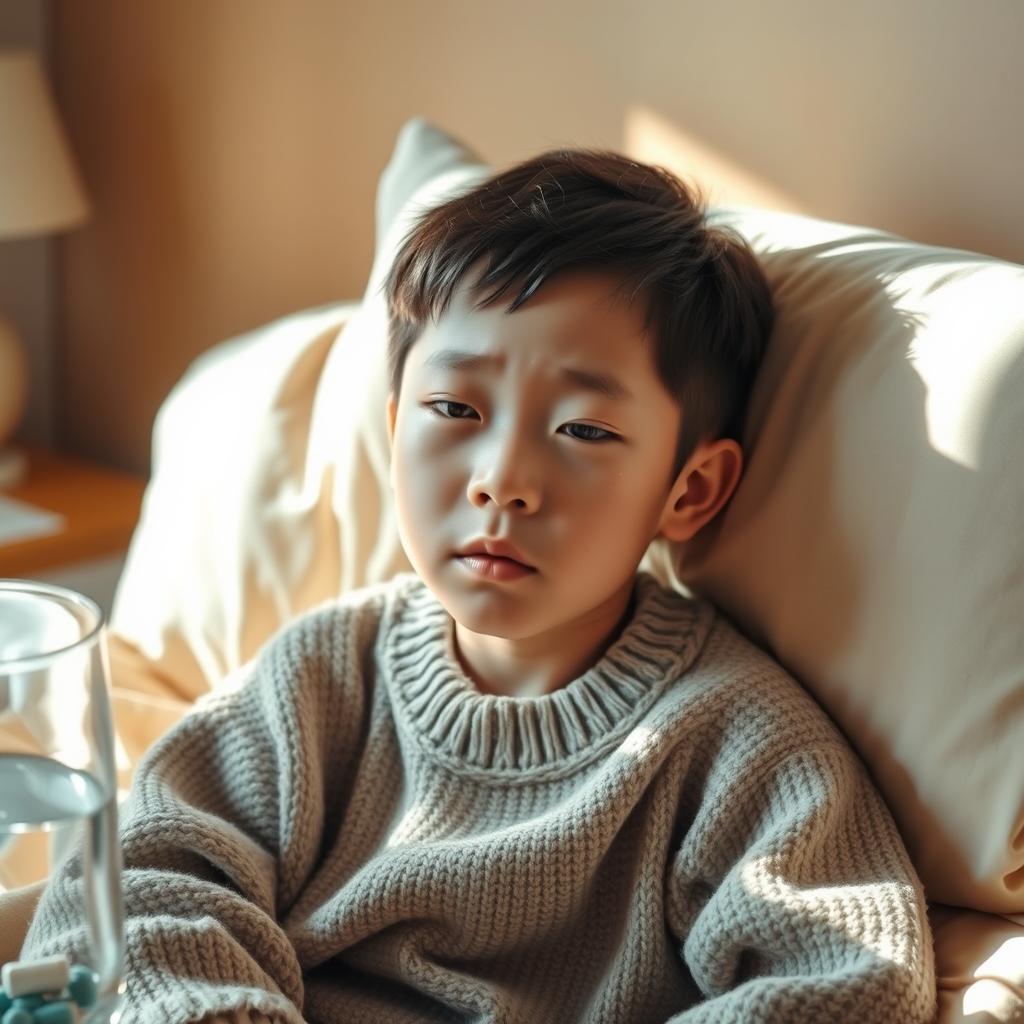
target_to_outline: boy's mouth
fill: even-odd
[[[519,579],[533,574],[537,571],[531,567],[510,558],[493,556],[485,554],[472,553],[455,556],[463,567],[477,576],[500,581],[509,581]]]
[[[506,540],[500,538],[478,537],[468,543],[455,553],[458,558],[474,557],[486,561],[500,561],[509,562],[529,571],[535,571],[535,567],[530,564],[525,557],[516,547]]]

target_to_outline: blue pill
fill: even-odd
[[[49,1002],[34,1011],[34,1024],[74,1024],[75,1017],[72,1002],[62,1000]]]
[[[0,988],[0,1014],[5,1013],[13,1004],[11,998],[1,986]]]
[[[0,1019],[0,1024],[33,1024],[33,1016],[32,1012],[17,1006],[10,1006]]]
[[[96,1001],[97,997],[97,986],[96,977],[90,968],[84,965],[76,964],[70,968],[70,980],[67,987],[69,994],[80,1007],[91,1007]]]

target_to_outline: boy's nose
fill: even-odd
[[[482,508],[491,503],[526,513],[532,513],[539,507],[541,496],[540,482],[537,473],[529,468],[521,452],[516,452],[509,445],[504,451],[495,453],[494,459],[479,467],[470,479],[467,496],[472,505]]]

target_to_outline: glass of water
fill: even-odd
[[[65,588],[29,581],[0,579],[0,888],[11,889],[46,879],[74,852],[81,853],[80,920],[86,937],[85,950],[70,950],[72,975],[97,992],[83,1019],[90,1024],[118,1021],[123,990],[124,938],[114,739],[109,693],[105,624],[102,610],[88,598]]]

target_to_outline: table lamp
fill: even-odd
[[[88,216],[88,205],[37,55],[30,51],[4,51],[0,53],[0,240],[33,236],[78,226]],[[0,310],[0,488],[12,486],[25,474],[25,454],[5,445],[21,418],[28,396],[28,364],[16,331]]]

